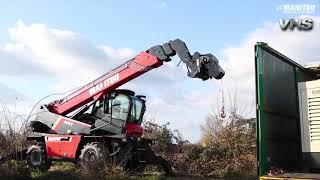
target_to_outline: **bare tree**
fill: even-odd
[[[27,116],[17,114],[14,112],[10,111],[10,110],[6,105],[2,104],[0,106],[0,141],[1,139],[0,147],[1,147],[0,151],[1,155],[7,154],[11,154],[17,152],[18,152],[27,147],[26,136],[28,133],[27,123],[25,123],[26,119]]]

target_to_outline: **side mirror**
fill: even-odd
[[[136,95],[136,97],[137,97],[143,101],[146,102],[146,96],[142,95]]]

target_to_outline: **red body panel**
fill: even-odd
[[[140,125],[136,124],[132,124],[128,123],[125,126],[125,127],[127,131],[127,135],[131,136],[138,137],[142,136],[144,130],[143,129]]]
[[[81,136],[79,135],[47,135],[49,136],[45,136],[46,150],[48,158],[67,158],[74,159],[76,156],[77,149],[79,144],[81,140]]]
[[[62,115],[71,112],[77,108],[82,106],[93,100],[101,97],[101,95],[105,94],[114,90],[118,87],[148,71],[154,68],[161,66],[162,62],[158,60],[155,56],[149,54],[143,51],[134,58],[130,60],[122,65],[112,70],[106,74],[100,77],[96,80],[86,85],[82,88],[76,91],[70,95],[66,97],[60,102],[54,102],[48,105],[48,109],[52,112]]]
[[[66,118],[62,117],[64,118],[59,118],[52,127],[52,133],[58,133],[60,128],[64,125],[68,125],[67,126],[76,128],[81,129],[79,128],[84,127],[91,128],[91,125],[78,121],[68,118]],[[63,133],[66,134],[69,132],[60,132],[59,134]],[[73,130],[73,128],[70,128],[70,130]]]

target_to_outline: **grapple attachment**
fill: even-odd
[[[214,55],[210,54],[200,54],[199,52],[195,52],[193,56],[190,54],[188,49],[185,43],[179,39],[176,39],[164,44],[151,47],[147,52],[155,56],[160,60],[165,61],[171,61],[170,57],[171,57],[177,54],[181,60],[186,66],[188,70],[188,76],[192,78],[199,78],[203,80],[207,80],[212,78],[219,79],[223,77],[225,73],[219,64],[218,59]]]
[[[219,64],[219,63],[216,57],[211,54],[207,54],[201,55],[200,53],[196,52],[195,52],[191,60],[187,63],[186,64],[188,71],[188,76],[192,78],[199,78],[203,80],[212,79],[210,78],[220,79],[224,76],[225,72],[224,71]]]

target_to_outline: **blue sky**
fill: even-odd
[[[75,0],[65,1],[60,0],[54,1],[7,1],[1,3],[0,34],[0,42],[4,42],[9,39],[6,38],[7,28],[13,25],[18,19],[22,19],[26,24],[35,23],[44,23],[51,27],[66,29],[78,32],[93,43],[102,44],[108,43],[115,47],[130,47],[136,50],[147,48],[150,43],[160,43],[168,39],[179,37],[190,43],[191,49],[201,48],[204,50],[213,50],[222,48],[225,45],[238,42],[247,32],[257,27],[262,25],[265,21],[276,20],[284,15],[277,12],[276,8],[279,4],[299,2],[314,2],[318,3],[320,1],[284,1],[280,0],[272,1],[206,1],[184,1],[180,0],[172,1],[163,1],[159,0],[149,1],[145,0],[131,1],[79,1]]]
[[[29,100],[30,104],[40,98],[53,91],[70,88],[87,81],[95,75],[103,73],[118,63],[153,45],[160,44],[175,38],[180,38],[186,42],[190,51],[211,52],[218,57],[230,75],[224,83],[225,88],[232,90],[239,89],[240,93],[249,97],[251,105],[254,93],[252,58],[254,41],[267,41],[290,56],[300,58],[301,62],[316,55],[315,51],[308,53],[310,49],[319,48],[316,38],[318,31],[312,32],[309,38],[315,41],[308,47],[300,47],[299,42],[310,42],[296,35],[300,32],[288,33],[279,32],[275,24],[282,18],[296,17],[304,14],[287,14],[277,11],[278,6],[284,4],[316,4],[316,11],[312,16],[319,16],[320,0],[300,1],[285,1],[281,0],[271,1],[184,1],[180,0],[172,1],[155,0],[151,1],[144,0],[134,1],[79,1],[74,0],[38,1],[7,1],[1,3],[0,12],[0,46],[6,54],[18,59],[9,61],[0,53],[0,61],[4,62],[3,69],[10,69],[21,72],[15,68],[22,62],[27,63],[20,68],[35,68],[33,73],[16,73],[12,75],[0,72],[0,83]],[[127,86],[141,91],[149,97],[150,105],[148,117],[153,117],[155,113],[162,123],[168,121],[172,122],[172,127],[181,130],[184,136],[190,140],[196,142],[200,135],[200,125],[216,105],[218,90],[218,82],[204,82],[188,79],[180,67],[176,70],[172,70],[177,61],[169,66],[145,76]],[[71,68],[66,66],[62,68],[63,62],[54,64],[52,55],[60,57],[72,56],[72,53],[66,55],[61,49],[74,52],[70,62],[74,63],[74,68],[92,71],[88,77],[80,71],[82,80],[77,80]],[[41,54],[41,47],[43,42],[53,42],[54,48],[46,54]],[[102,52],[106,52],[106,57],[110,57],[112,62],[104,64],[98,56]],[[75,33],[63,36],[52,33],[53,29]],[[7,51],[6,44],[14,45],[14,48]],[[296,49],[307,48],[303,53],[298,53]],[[151,80],[157,78],[164,82],[155,83]],[[160,110],[156,108],[161,105],[169,106]],[[284,36],[290,45],[282,43]],[[158,87],[159,93],[149,87]],[[191,107],[180,107],[189,103]],[[91,66],[87,70],[81,66]],[[229,86],[239,83],[239,87]],[[231,76],[244,78],[239,80]],[[68,45],[76,45],[71,49]],[[112,48],[112,52],[104,50]],[[129,53],[122,48],[128,48]],[[33,58],[40,61],[33,62]],[[63,79],[66,75],[71,77]],[[24,45],[21,50],[19,45]],[[32,26],[38,24],[44,26]],[[52,68],[47,67],[51,63]],[[60,73],[65,76],[56,75]]]

